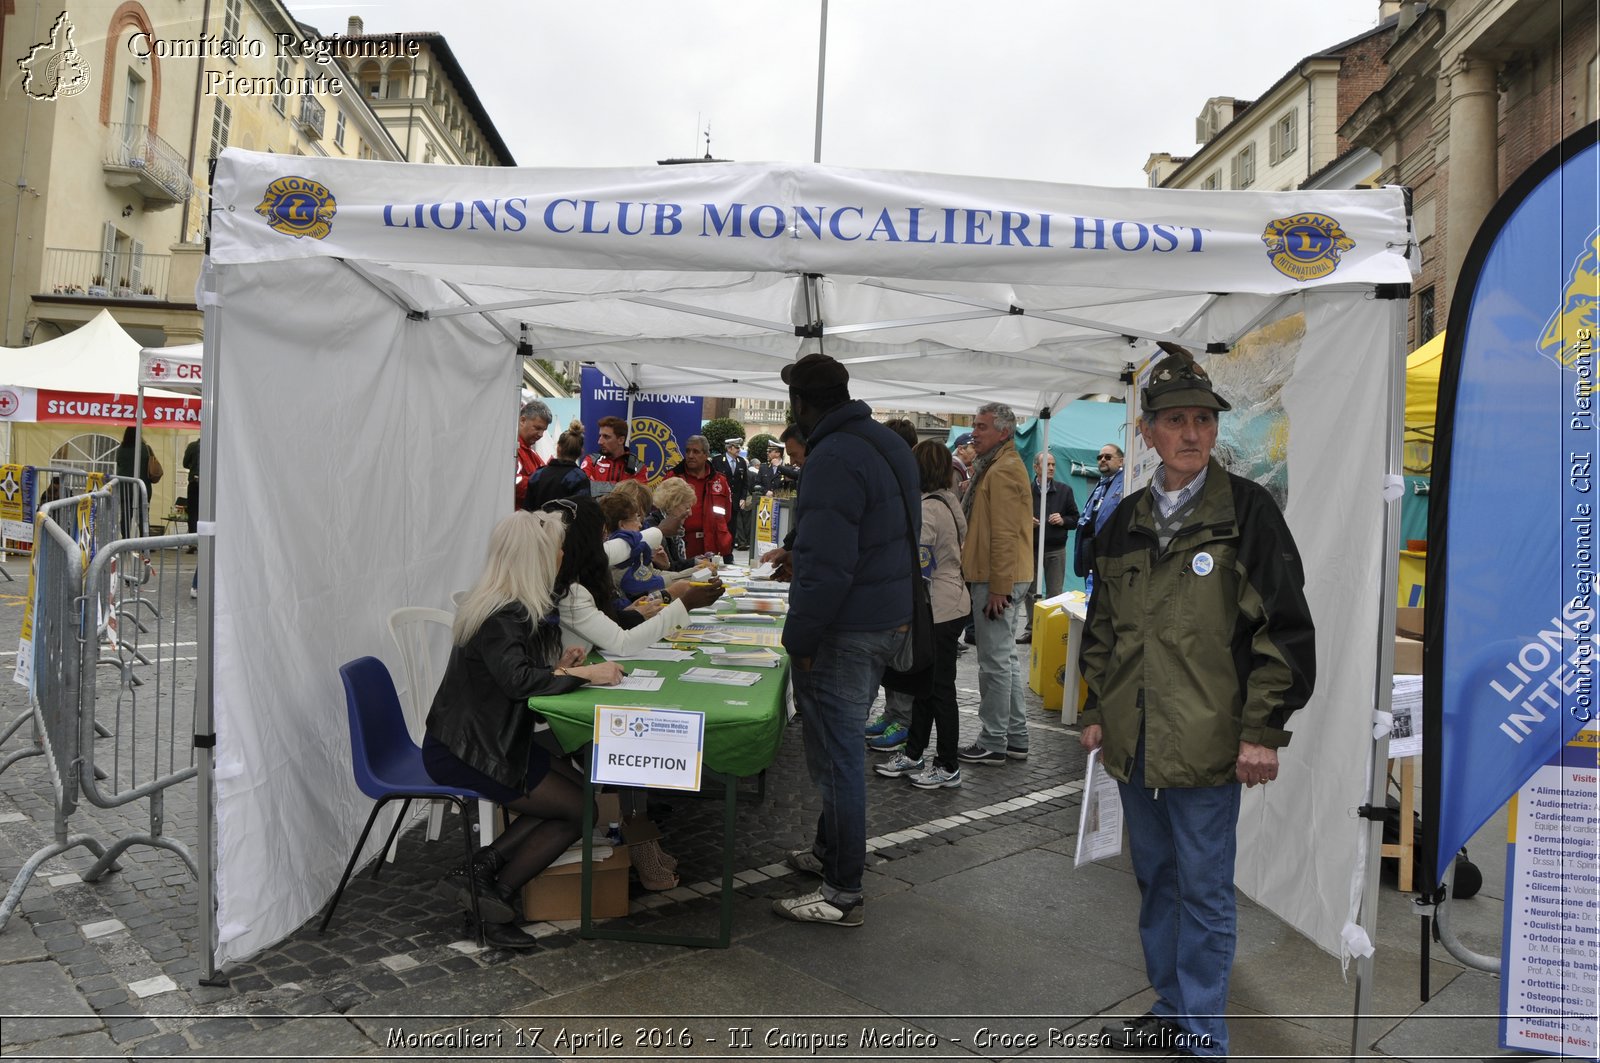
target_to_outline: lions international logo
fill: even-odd
[[[63,11],[53,24],[49,39],[32,47],[24,58],[18,60],[18,66],[23,71],[22,90],[32,100],[53,101],[78,95],[87,88],[90,80],[90,66],[75,46],[73,38],[74,29],[67,12]]]
[[[664,423],[654,418],[636,417],[632,422],[632,441],[636,456],[645,470],[647,479],[654,484],[684,459],[672,430]]]
[[[1315,213],[1305,213],[1269,222],[1262,236],[1271,263],[1278,271],[1291,278],[1301,282],[1319,279],[1332,273],[1339,265],[1342,254],[1355,246],[1354,241],[1344,233],[1338,222],[1329,216]]]
[[[269,185],[262,201],[255,209],[275,231],[298,239],[308,236],[321,241],[329,235],[336,210],[335,198],[327,188],[318,182],[298,176],[278,178]]]
[[[1581,354],[1592,353],[1597,332],[1600,328],[1600,228],[1588,237],[1584,247],[1574,259],[1564,287],[1562,303],[1551,315],[1539,339],[1539,352],[1565,368],[1572,369]]]
[[[621,714],[611,714],[609,717],[609,729],[611,734],[620,738],[626,731],[628,718]]]

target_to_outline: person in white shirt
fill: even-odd
[[[621,654],[643,649],[688,622],[688,610],[712,604],[722,596],[723,587],[714,577],[705,581],[683,580],[670,584],[664,592],[671,601],[648,618],[637,620],[618,608],[611,558],[607,555],[601,509],[591,498],[558,500],[550,505],[560,510],[567,524],[562,558],[555,585],[563,651],[575,647]]]

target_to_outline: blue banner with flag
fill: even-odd
[[[1595,521],[1600,504],[1594,386],[1600,313],[1600,154],[1593,125],[1546,154],[1501,198],[1473,243],[1453,295],[1442,371],[1429,530],[1425,665],[1424,817],[1435,871],[1440,869],[1540,766],[1550,761],[1597,713],[1595,641]]]
[[[654,484],[682,461],[682,442],[690,436],[700,433],[702,425],[702,398],[694,396],[642,392],[634,395],[633,412],[627,448],[645,468],[648,481]],[[628,390],[595,367],[586,366],[582,368],[580,416],[585,428],[585,451],[592,454],[598,450],[598,420],[608,415],[628,420]]]

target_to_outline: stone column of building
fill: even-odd
[[[1449,132],[1447,234],[1445,282],[1449,291],[1453,292],[1459,271],[1478,228],[1498,198],[1498,118],[1497,61],[1464,52],[1453,59],[1444,72],[1449,88]]]

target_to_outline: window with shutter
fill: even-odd
[[[114,223],[103,223],[101,254],[101,262],[99,270],[102,285],[109,285],[114,283],[116,268],[116,252],[118,237],[118,230]]]
[[[229,128],[231,124],[231,109],[218,98],[214,103],[214,110],[210,157],[215,159],[229,143]]]
[[[1234,181],[1232,186],[1237,189],[1244,189],[1253,185],[1255,178],[1255,169],[1254,144],[1245,147],[1235,155],[1232,164]]]
[[[241,36],[242,9],[242,0],[225,0],[223,15],[223,37],[229,40],[235,40]]]
[[[128,274],[130,286],[135,293],[139,293],[144,286],[143,262],[144,254],[144,246],[142,242],[136,239],[131,242],[130,264]]]

